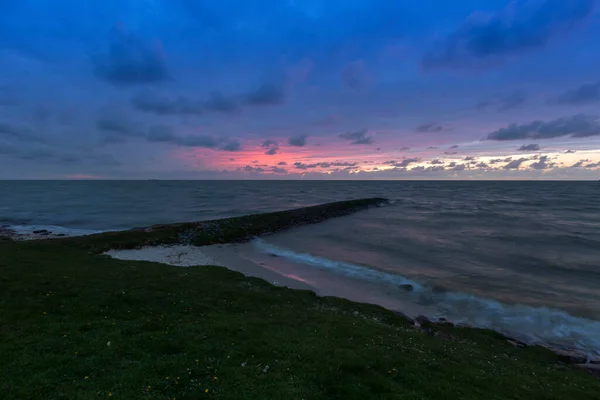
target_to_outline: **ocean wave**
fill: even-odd
[[[364,266],[333,260],[304,253],[299,253],[270,244],[261,239],[256,239],[253,243],[256,248],[262,252],[283,257],[291,261],[356,279],[402,287],[406,285],[412,286],[412,291],[408,293],[403,292],[402,296],[409,296],[415,303],[429,306],[432,315],[425,315],[430,318],[445,318],[453,323],[467,326],[490,329],[533,345],[545,345],[565,349],[575,349],[594,356],[600,355],[600,321],[576,317],[562,310],[524,305],[511,305],[461,292],[441,291],[399,275],[392,274]]]
[[[106,232],[106,230],[93,230],[87,229],[69,228],[61,226],[51,225],[7,225],[7,229],[11,230],[20,235],[26,235],[31,234],[37,231],[47,231],[53,234],[62,234],[68,236],[82,236],[95,234],[99,233]]]

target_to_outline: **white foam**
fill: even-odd
[[[589,355],[600,355],[600,321],[576,317],[562,310],[547,308],[504,304],[491,299],[481,298],[467,293],[455,292],[438,293],[425,286],[405,277],[350,263],[336,261],[304,253],[299,253],[272,245],[261,239],[256,239],[253,243],[256,248],[265,253],[273,254],[300,263],[356,279],[385,283],[397,286],[406,284],[413,286],[413,292],[401,294],[409,297],[416,303],[428,302],[431,315],[425,315],[433,319],[443,317],[455,323],[475,327],[491,329],[531,344],[545,345],[567,349],[577,349]]]
[[[22,235],[26,235],[31,234],[36,231],[41,231],[43,230],[51,232],[53,234],[63,234],[67,236],[82,236],[105,232],[100,230],[92,230],[84,229],[68,228],[60,226],[52,225],[8,225],[8,228],[18,234]]]

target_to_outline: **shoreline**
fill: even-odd
[[[287,274],[272,266],[285,262],[279,257],[273,258],[270,264],[265,256],[264,262],[253,261],[243,256],[244,250],[239,244],[200,246],[186,245],[167,245],[129,250],[114,250],[103,253],[113,258],[121,260],[154,262],[182,268],[209,266],[217,266],[241,273],[245,276],[263,279],[273,285],[298,290],[309,290],[322,297],[336,297],[359,303],[377,305],[389,310],[404,318],[417,328],[428,329],[433,325],[464,327],[479,329],[488,329],[505,336],[507,342],[518,348],[541,346],[563,357],[571,359],[576,364],[600,364],[600,349],[594,353],[589,353],[573,347],[560,347],[547,343],[532,343],[493,329],[458,323],[451,319],[426,317],[427,310],[412,303],[398,301],[384,297],[377,292],[378,287],[374,284],[371,291],[365,289],[365,285],[353,284],[351,280],[345,280],[337,275],[334,281],[320,273],[316,273],[316,279],[310,280],[303,279],[294,273],[293,268]]]
[[[295,290],[270,283],[299,285],[298,280],[283,281],[269,261],[280,262],[280,258],[268,258],[265,264],[236,264],[237,269],[264,277],[249,277],[229,269],[215,266],[176,268],[161,263],[114,259],[102,253],[112,250],[127,250],[161,246],[175,246],[175,254],[154,253],[154,257],[167,257],[184,266],[198,263],[176,246],[213,246],[214,252],[199,253],[206,264],[219,257],[229,266],[238,262],[224,243],[236,243],[241,249],[251,237],[376,206],[381,200],[336,203],[297,210],[214,221],[174,225],[51,240],[0,241],[0,352],[5,370],[1,390],[8,398],[86,398],[90,397],[137,398],[284,398],[288,397],[324,399],[338,398],[395,399],[407,393],[422,399],[461,398],[468,392],[470,398],[523,400],[544,397],[551,392],[555,398],[594,398],[600,389],[599,366],[577,353],[558,354],[539,346],[526,346],[491,330],[455,326],[447,322],[435,323],[423,318],[411,319],[383,307],[329,296],[321,297],[311,290],[310,281]]]

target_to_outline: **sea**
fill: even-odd
[[[391,200],[389,205],[258,239],[251,243],[255,252],[270,258],[271,265],[281,259],[280,270],[301,280],[327,279],[329,283],[356,283],[358,289],[381,294],[382,304],[411,304],[432,318],[445,318],[459,324],[494,329],[532,343],[577,349],[593,354],[600,354],[600,182],[495,181],[6,181],[0,181],[0,224],[24,233],[41,229],[74,235],[126,229],[164,223],[204,220],[289,209],[335,201],[371,197],[383,197]]]

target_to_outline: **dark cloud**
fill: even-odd
[[[47,140],[35,132],[30,128],[26,126],[21,125],[17,125],[5,122],[0,122],[0,137],[7,137],[16,140],[26,142],[30,142],[45,143]]]
[[[287,174],[287,170],[283,168],[279,168],[279,167],[274,166],[270,168],[273,173],[280,174]]]
[[[475,160],[475,157],[469,156],[468,156],[464,158],[464,161],[471,161]]]
[[[476,164],[476,167],[482,169],[486,169],[490,167],[484,162],[480,162]]]
[[[243,100],[245,104],[257,106],[279,105],[285,103],[285,96],[284,91],[282,86],[270,83],[265,83],[260,86],[255,90],[249,92],[243,96]]]
[[[237,151],[241,150],[241,145],[239,141],[225,138],[216,138],[204,135],[194,136],[176,136],[169,127],[161,125],[149,128],[145,138],[150,142],[168,143],[184,147],[199,147],[225,151]]]
[[[540,146],[537,144],[531,144],[527,145],[523,145],[516,150],[520,151],[538,151],[540,150]]]
[[[566,153],[564,154],[572,154],[577,152],[573,150],[568,150],[564,152]]]
[[[287,163],[283,161],[281,162],[280,162],[276,165],[282,166],[286,166],[287,164]]]
[[[583,114],[578,114],[571,117],[558,119],[545,122],[543,121],[535,121],[525,124],[513,124],[488,134],[487,139],[500,141],[534,139],[547,139],[565,136],[569,136],[577,138],[600,135],[600,124],[597,116],[591,116]]]
[[[596,168],[600,167],[600,162],[595,162],[597,163],[591,163],[586,165],[585,168]]]
[[[437,159],[435,159],[430,162],[431,165],[440,165],[444,164],[444,161]]]
[[[265,171],[265,169],[261,167],[253,167],[249,165],[247,165],[243,168],[237,168],[237,171],[240,172],[257,173],[261,173]]]
[[[451,168],[450,171],[456,171],[454,172],[463,171],[466,169],[466,165],[464,164],[458,164]]]
[[[93,165],[105,167],[119,166],[121,164],[110,155],[100,154],[89,148],[74,149],[74,151],[67,151],[61,147],[52,147],[45,145],[38,147],[37,145],[33,147],[29,144],[27,146],[19,147],[4,144],[0,146],[0,155],[8,156],[13,158],[47,164],[62,165]]]
[[[353,167],[357,166],[357,162],[351,162],[338,161],[334,162],[323,162],[310,164],[306,164],[301,162],[295,162],[294,165],[297,169],[302,169],[302,170],[318,168],[344,167]]]
[[[288,143],[289,145],[298,147],[302,147],[306,145],[307,140],[308,136],[306,135],[297,135],[299,136],[294,136],[289,138]]]
[[[459,145],[454,145],[449,148],[451,149],[455,149],[459,148]]]
[[[133,133],[135,127],[132,123],[122,116],[117,114],[111,115],[106,114],[99,117],[96,123],[96,128],[102,131],[124,135],[129,135]]]
[[[200,102],[191,100],[185,97],[179,97],[175,99],[171,99],[153,94],[149,93],[145,93],[134,96],[131,100],[132,105],[136,108],[141,111],[154,113],[160,115],[200,115],[204,110],[204,105]]]
[[[385,162],[385,164],[389,164],[397,168],[405,168],[411,164],[420,162],[422,160],[419,158],[405,158],[405,159],[398,161],[392,160],[394,161],[389,161]]]
[[[431,146],[426,148],[428,150],[435,150],[439,148],[435,146]]]
[[[176,139],[172,131],[169,127],[160,125],[152,127],[148,130],[147,136],[147,140],[151,142],[176,142]]]
[[[406,151],[410,150],[410,147],[402,147],[401,146],[400,151]]]
[[[538,161],[531,164],[530,163],[530,168],[538,170],[548,169],[553,167],[554,164],[550,162],[550,158],[547,156],[541,156],[538,160]]]
[[[416,129],[417,132],[424,133],[434,133],[443,131],[444,129],[442,126],[436,123],[428,123],[418,126]]]
[[[559,96],[557,100],[558,104],[566,104],[575,105],[586,104],[600,101],[600,82],[595,83],[589,83],[583,84],[579,87],[575,89],[566,92]]]
[[[475,13],[471,15],[452,33],[441,41],[436,48],[423,56],[422,65],[425,69],[442,68],[470,68],[489,65],[489,62],[515,54],[543,47],[552,39],[560,34],[574,29],[587,17],[593,12],[596,0],[539,0],[529,1],[513,2],[503,10],[493,14]]]
[[[351,141],[351,144],[358,145],[366,145],[373,144],[374,140],[372,136],[368,136],[368,129],[363,129],[359,131],[339,134],[340,138]]]
[[[261,145],[262,148],[267,149],[265,153],[267,155],[276,155],[279,149],[279,145],[277,141],[275,140],[265,140]]]
[[[584,166],[582,165],[586,162],[588,162],[591,160],[585,159],[581,160],[580,160],[571,166],[571,168],[579,168]]]
[[[274,85],[265,84],[253,92],[238,96],[226,96],[217,91],[211,92],[206,101],[198,100],[192,100],[183,96],[173,99],[151,93],[142,93],[135,96],[131,99],[132,105],[140,111],[151,112],[160,115],[199,115],[205,112],[218,112],[228,114],[233,114],[240,111],[242,102],[247,105],[274,105],[283,103],[284,100],[282,88]]]
[[[444,152],[445,155],[454,155],[458,154],[458,152]]]
[[[231,114],[239,111],[240,107],[238,103],[234,98],[225,96],[219,92],[212,92],[209,96],[208,100],[204,104],[204,108],[209,111],[213,111],[218,112]]]
[[[509,162],[502,168],[506,170],[513,169],[518,169],[521,165],[521,164],[529,159],[526,158],[519,158],[521,159],[516,159]]]
[[[159,82],[168,79],[168,72],[161,46],[158,41],[149,42],[128,31],[121,25],[112,29],[110,33],[108,53],[93,58],[95,75],[114,84],[143,84]]]
[[[342,70],[341,74],[342,82],[348,87],[354,90],[358,90],[362,88],[365,83],[365,63],[361,60],[357,60],[346,65]]]

